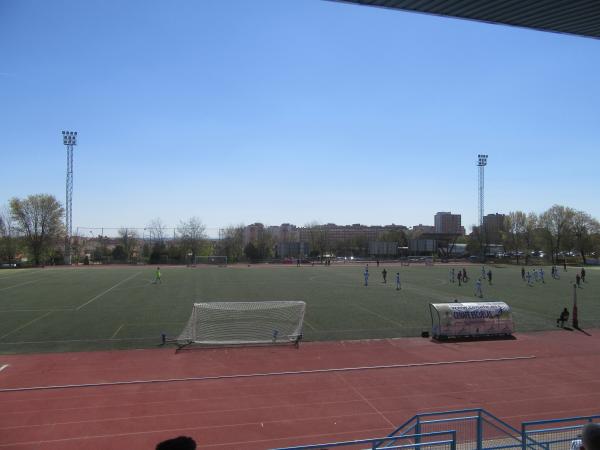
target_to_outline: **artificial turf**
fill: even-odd
[[[138,266],[25,269],[0,271],[0,353],[67,351],[153,347],[159,344],[161,332],[176,337],[187,321],[194,301],[304,300],[307,304],[304,330],[305,340],[334,340],[416,336],[430,327],[429,302],[478,301],[474,294],[474,281],[481,273],[481,266],[466,266],[471,281],[464,286],[449,282],[449,266],[441,264],[432,267],[383,264],[378,268],[371,262],[369,286],[364,287],[364,265],[303,266],[245,265],[225,267],[162,267],[162,284],[153,284],[154,267]],[[519,266],[490,266],[493,272],[493,286],[483,282],[484,300],[503,300],[511,306],[517,331],[555,329],[557,316],[565,305],[571,312],[576,268],[570,267],[567,272],[560,271],[560,280],[551,279],[549,267],[545,267],[545,284],[539,282],[530,287],[521,279]],[[582,329],[600,327],[600,271],[590,267],[587,271],[587,281],[578,291],[579,321]],[[395,274],[401,272],[402,290],[395,290]],[[388,270],[388,283],[383,285],[381,273],[384,267]]]

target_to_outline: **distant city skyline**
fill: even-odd
[[[0,207],[11,198],[46,192],[65,202],[66,158],[60,130],[79,131],[74,158],[73,227],[145,227],[158,216],[170,228],[195,215],[209,228],[258,222],[268,225],[310,223],[432,225],[435,212],[448,211],[459,214],[467,231],[477,223],[477,153],[487,153],[485,214],[518,210],[542,212],[554,204],[570,206],[600,217],[600,206],[596,200],[600,141],[599,40],[324,1],[184,2],[173,4],[156,1],[55,2],[6,0],[0,6],[0,114],[3,167]]]

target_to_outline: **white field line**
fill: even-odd
[[[34,280],[25,282],[10,286],[2,288],[0,288],[0,291],[2,291],[25,285],[35,283],[41,280],[39,278],[38,280]]]
[[[119,332],[125,325],[125,323],[121,324],[113,334],[110,339],[114,339]]]
[[[67,343],[88,343],[111,342],[143,341],[152,340],[156,341],[160,338],[154,337],[140,337],[138,338],[121,338],[109,339],[105,338],[93,339],[82,339],[60,340],[27,341],[0,342],[0,346],[5,345],[33,345],[44,344]]]
[[[317,331],[317,328],[310,323],[305,319],[304,319],[303,323],[305,324],[314,331]]]
[[[393,427],[397,426],[387,418],[383,412],[378,409],[375,405],[364,396],[361,392],[345,379],[340,373],[336,374],[337,378],[350,389],[359,397],[376,413],[393,428]]]
[[[9,367],[9,364],[3,364],[5,365],[0,366],[0,372]]]
[[[107,386],[131,385],[199,381],[209,381],[231,379],[239,379],[265,377],[330,373],[349,372],[371,370],[394,369],[405,368],[439,366],[458,364],[467,364],[512,361],[527,360],[536,359],[535,355],[523,356],[478,359],[466,360],[436,361],[432,362],[412,363],[366,366],[335,368],[316,369],[276,372],[265,372],[241,374],[205,376],[178,378],[134,380],[78,384],[38,386],[7,388],[0,388],[0,393],[5,392],[15,392],[45,390]]]
[[[38,317],[15,329],[1,336],[0,335],[0,339],[2,339],[36,322],[46,317],[52,313],[54,311],[50,311]]]
[[[18,309],[0,309],[0,313],[5,313],[26,312],[41,312],[50,311],[54,312],[69,311],[73,311],[73,309],[71,308],[40,308],[22,309],[16,308]]]
[[[77,311],[81,309],[92,302],[114,289],[125,282],[133,278],[142,273],[143,272],[139,272],[121,281],[110,288],[104,291],[76,308]]]
[[[404,328],[404,325],[400,323],[379,314],[369,309],[359,305],[353,305],[353,306],[366,312],[376,317],[389,323],[391,323],[401,328]]]
[[[38,273],[40,273],[40,270],[27,270],[25,271],[18,271],[15,273],[9,273],[2,271],[0,271],[0,279],[8,279],[23,275],[28,275]]]

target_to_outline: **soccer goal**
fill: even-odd
[[[195,265],[205,264],[210,265],[227,266],[227,256],[196,256],[194,262]]]
[[[194,303],[191,315],[185,328],[177,339],[178,350],[190,344],[198,344],[206,346],[218,346],[292,344],[298,346],[302,336],[302,330],[306,304],[302,301],[258,301],[256,302],[218,302]]]

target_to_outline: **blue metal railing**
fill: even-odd
[[[425,433],[420,436],[414,434],[391,437],[384,437],[347,441],[307,445],[274,449],[272,450],[311,450],[326,449],[344,447],[369,445],[368,449],[375,450],[390,450],[394,449],[415,450],[426,450],[432,448],[436,450],[456,450],[456,433],[453,431],[440,431],[438,432]],[[429,440],[425,442],[414,442],[406,444],[398,444],[397,446],[398,441],[414,441],[419,437]],[[384,446],[380,445],[383,441],[390,442]],[[445,435],[446,439],[442,439]]]
[[[571,441],[579,436],[582,427],[588,422],[600,422],[600,415],[571,417],[567,418],[524,422],[519,430],[488,412],[479,408],[417,414],[398,427],[386,437],[284,448],[278,450],[313,450],[369,444],[372,450],[386,449],[429,450],[521,450],[570,450]],[[438,436],[451,435],[452,439],[440,440]]]
[[[506,450],[511,449],[534,450],[547,450],[540,446],[531,436],[526,436],[524,441],[521,431],[481,408],[466,409],[418,414],[394,430],[389,436],[401,435],[413,430],[417,435],[427,431],[433,431],[438,427],[454,429],[457,433],[457,444],[461,450]]]
[[[571,442],[580,436],[581,430],[586,423],[595,422],[600,422],[600,415],[593,415],[591,416],[580,416],[556,419],[523,422],[521,426],[522,440],[528,440],[533,439],[541,445],[544,450],[570,450]],[[560,424],[562,426],[551,426]]]

